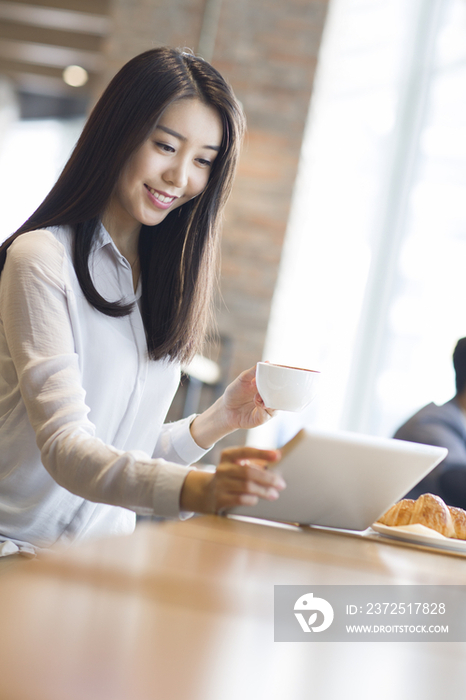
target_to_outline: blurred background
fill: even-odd
[[[466,335],[466,0],[139,0],[0,0],[0,240],[4,239],[28,217],[50,189],[74,145],[88,113],[107,82],[128,59],[146,49],[165,44],[189,48],[213,63],[231,83],[246,112],[249,130],[223,231],[221,288],[217,303],[217,333],[206,345],[205,355],[211,362],[198,363],[183,382],[170,414],[172,419],[211,400],[231,378],[261,359],[323,371],[319,395],[303,414],[283,414],[263,428],[229,441],[263,445],[281,444],[304,424],[390,436],[409,415],[431,400],[441,404],[455,394],[451,354],[458,338]]]

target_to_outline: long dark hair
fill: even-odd
[[[113,192],[121,172],[130,157],[150,134],[164,110],[176,100],[197,98],[217,110],[223,125],[223,137],[220,150],[213,164],[208,184],[200,195],[171,212],[156,227],[142,226],[139,238],[139,253],[142,288],[142,312],[149,356],[154,360],[168,357],[182,361],[188,360],[200,346],[208,323],[216,268],[215,262],[221,213],[231,191],[244,127],[243,112],[230,87],[216,69],[205,61],[185,51],[163,47],[147,51],[130,60],[114,77],[92,111],[74,150],[55,185],[37,210],[0,248],[0,273],[4,266],[8,247],[21,233],[58,225],[70,225],[74,239],[74,267],[82,290],[89,303],[101,312],[110,316],[122,316],[131,312],[132,306],[121,301],[109,302],[96,291],[89,270],[89,256],[100,227],[100,219]]]

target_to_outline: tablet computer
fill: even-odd
[[[256,506],[241,506],[230,509],[230,513],[270,520],[355,530],[365,530],[444,459],[449,451],[445,448],[393,439],[348,432],[330,432],[304,428],[282,448],[282,460],[270,467],[277,470],[283,477],[287,485],[277,500],[272,502],[260,499]]]

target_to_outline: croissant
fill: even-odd
[[[451,514],[455,530],[455,535],[453,536],[457,539],[466,540],[466,511],[460,508],[448,506]]]
[[[435,495],[428,493],[420,496],[417,500],[403,499],[391,507],[377,522],[389,526],[401,526],[411,524],[421,524],[434,530],[447,537],[466,540],[466,511],[460,508],[447,506],[441,498]]]

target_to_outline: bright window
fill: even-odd
[[[84,118],[61,120],[56,119],[36,120],[21,120],[11,124],[0,147],[0,191],[2,195],[2,213],[0,219],[0,241],[4,240],[20,226],[34,211],[51,189],[71,152],[84,124]]]
[[[407,1],[403,0],[331,0],[296,189],[263,359],[322,370],[324,374],[320,395],[303,414],[281,414],[279,420],[250,435],[250,444],[280,443],[306,423],[332,429],[346,429],[389,436],[407,416],[429,401],[445,402],[455,393],[451,357],[457,338],[466,336],[466,296],[463,272],[466,262],[466,8],[464,0]]]

